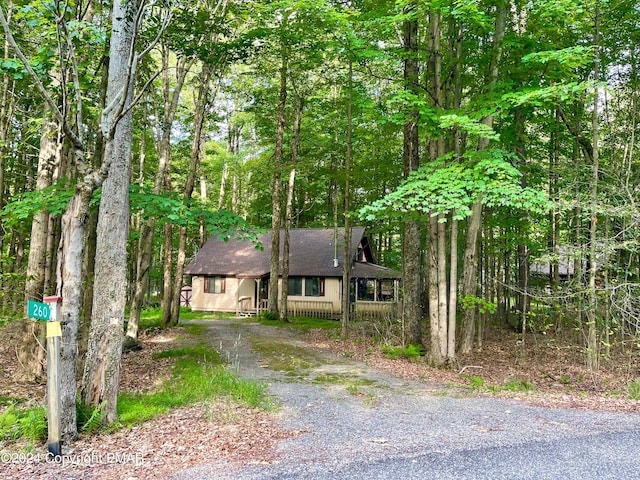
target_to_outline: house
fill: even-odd
[[[191,308],[195,311],[224,312],[234,312],[239,315],[254,315],[266,310],[270,272],[271,230],[259,237],[263,250],[256,249],[253,243],[248,241],[224,241],[214,237],[209,239],[185,269],[185,274],[191,276],[192,284]],[[288,285],[288,309],[290,315],[316,316],[336,319],[341,315],[342,303],[342,268],[344,260],[344,229],[290,229],[290,258]],[[351,266],[351,298],[354,310],[360,315],[394,315],[398,308],[400,273],[376,264],[372,249],[363,227],[352,228],[352,245],[348,260]],[[282,259],[283,234],[281,234],[280,254]],[[278,288],[282,290],[282,279]]]

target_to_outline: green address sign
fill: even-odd
[[[50,312],[50,307],[48,304],[29,300],[28,303],[28,317],[38,319],[45,320],[49,320],[51,311]]]

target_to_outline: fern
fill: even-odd
[[[99,430],[103,425],[103,421],[107,413],[104,409],[107,401],[103,401],[96,407],[91,409],[87,406],[78,405],[77,408],[78,423],[80,426],[80,431],[84,433],[90,434]]]

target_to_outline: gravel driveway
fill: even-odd
[[[210,336],[241,374],[268,383],[271,393],[278,398],[282,406],[280,417],[283,427],[303,432],[279,444],[277,461],[267,465],[232,465],[213,459],[211,464],[181,472],[175,479],[385,479],[389,478],[456,479],[640,479],[640,416],[632,414],[539,408],[512,401],[489,398],[456,398],[442,394],[432,385],[407,381],[369,369],[366,365],[322,351],[306,348],[298,332],[232,320],[217,320],[210,323]]]

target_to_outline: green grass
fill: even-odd
[[[232,373],[224,366],[217,351],[205,345],[195,345],[195,346],[173,349],[157,354],[155,358],[177,358],[172,374],[172,378],[164,383],[159,391],[148,394],[120,394],[118,404],[119,422],[125,426],[131,426],[151,419],[174,408],[212,399],[223,398],[230,399],[242,405],[268,409],[272,407],[264,385],[253,381],[243,379]]]
[[[490,392],[497,393],[502,391],[521,392],[528,392],[535,389],[535,385],[527,380],[515,379],[501,385],[488,385],[482,377],[476,375],[474,376],[462,374],[460,376],[468,381],[466,388],[476,392]]]
[[[161,329],[162,327],[162,308],[158,307],[148,308],[141,312],[140,322],[139,326],[140,330]],[[180,320],[193,320],[212,319],[212,313],[200,312],[193,312],[189,307],[180,307]],[[216,314],[216,318],[220,315]]]
[[[287,322],[271,318],[267,313],[258,317],[257,320],[260,324],[271,326],[288,328],[305,332],[312,329],[339,330],[341,326],[339,321],[333,320],[321,319],[306,317],[289,317]],[[257,319],[252,319],[249,321],[254,321]]]
[[[627,386],[627,396],[629,399],[636,400],[640,400],[640,380],[636,380],[632,382]]]
[[[424,355],[424,350],[422,346],[418,345],[413,345],[411,344],[405,347],[395,347],[388,345],[383,345],[381,348],[383,354],[388,357],[394,359],[400,357],[406,358],[411,361],[415,361],[423,355]]]

